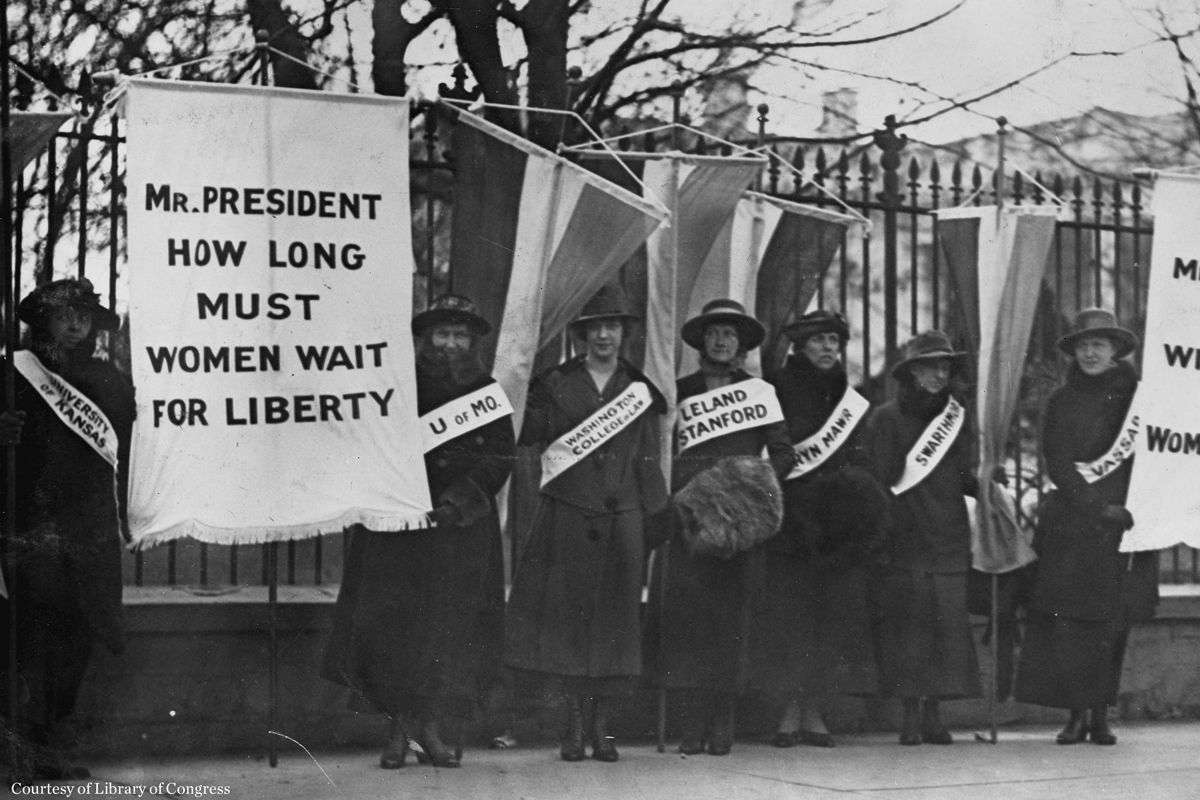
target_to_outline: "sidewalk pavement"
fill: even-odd
[[[575,765],[559,761],[556,748],[542,744],[505,751],[467,749],[460,769],[441,769],[409,763],[403,770],[385,771],[378,767],[378,751],[348,750],[308,754],[293,742],[281,740],[279,767],[272,769],[262,756],[181,757],[135,763],[119,761],[90,763],[93,776],[88,782],[54,784],[63,797],[68,786],[91,797],[143,796],[178,797],[210,796],[270,800],[306,800],[310,798],[477,798],[619,800],[626,798],[729,800],[736,798],[885,798],[892,800],[1026,800],[1030,798],[1151,800],[1200,797],[1200,720],[1127,723],[1115,728],[1120,741],[1114,748],[1083,744],[1067,747],[1054,745],[1056,727],[1028,726],[1001,729],[997,746],[975,741],[971,731],[957,730],[953,746],[900,747],[894,734],[839,735],[836,749],[802,746],[781,751],[762,741],[737,742],[731,756],[680,756],[670,744],[666,754],[658,754],[652,742],[620,742],[620,761],[612,765],[589,760]],[[29,796],[45,787],[17,788],[17,796]]]

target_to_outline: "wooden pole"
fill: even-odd
[[[9,66],[7,62],[9,40],[7,24],[0,26],[0,50],[6,58],[0,70],[0,185],[0,281],[3,285],[2,294],[6,356],[4,364],[5,411],[15,413],[15,378],[12,354],[17,345],[17,329],[14,312],[13,259],[12,248],[13,200],[12,196],[13,176],[9,135],[11,128],[10,108],[11,92]],[[16,538],[16,444],[6,446],[6,485],[4,538],[0,545],[7,572],[5,578],[8,594],[8,678],[7,682],[8,724],[14,732],[18,729],[17,622],[17,604],[15,572],[10,561],[12,545]],[[8,1],[0,0],[7,21]]]

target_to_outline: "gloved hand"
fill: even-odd
[[[991,480],[998,485],[1006,487],[1009,485],[1009,478],[1003,465],[998,465],[994,467],[991,476]]]
[[[461,521],[462,515],[458,508],[453,505],[447,503],[438,506],[430,512],[429,519],[434,527],[441,527],[452,526]]]
[[[1100,520],[1120,526],[1122,530],[1128,530],[1133,527],[1134,521],[1131,513],[1124,506],[1112,504],[1104,506],[1100,514]]]

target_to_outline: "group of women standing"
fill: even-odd
[[[736,699],[750,691],[769,696],[779,714],[775,746],[835,746],[824,720],[825,700],[834,695],[899,698],[904,709],[901,744],[951,744],[938,704],[982,692],[967,609],[970,525],[965,499],[978,487],[963,355],[937,330],[914,337],[893,369],[896,398],[875,408],[850,385],[840,357],[851,335],[845,319],[828,311],[809,312],[784,329],[793,351],[768,383],[744,370],[745,357],[764,340],[764,327],[733,300],[714,300],[682,328],[681,339],[699,353],[700,370],[677,381],[675,406],[620,352],[635,321],[618,286],[608,286],[591,299],[571,328],[579,355],[537,377],[531,385],[519,443],[540,452],[540,497],[505,612],[500,575],[499,524],[494,495],[509,477],[515,452],[511,417],[501,415],[426,453],[435,527],[406,535],[355,530],[324,673],[394,720],[381,766],[400,767],[412,742],[423,760],[453,768],[462,756],[443,740],[448,719],[464,714],[471,695],[496,680],[500,658],[528,684],[540,684],[562,713],[561,759],[618,761],[612,720],[617,701],[641,684],[658,688],[680,714],[683,754],[726,755],[732,750]],[[1043,561],[1034,588],[1017,698],[1072,710],[1059,742],[1116,742],[1107,724],[1129,625],[1153,610],[1152,556],[1120,557],[1119,534],[1132,523],[1123,505],[1129,470],[1128,452],[1107,475],[1085,478],[1077,463],[1113,458],[1137,378],[1123,358],[1137,342],[1104,311],[1085,311],[1060,345],[1075,361],[1066,386],[1051,398],[1046,414],[1045,461],[1057,488],[1043,507],[1036,545]],[[420,412],[425,415],[474,392],[498,390],[478,366],[477,342],[490,328],[467,299],[448,294],[416,318]],[[641,605],[647,573],[651,580],[644,619]]]

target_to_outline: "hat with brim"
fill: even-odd
[[[839,313],[821,309],[806,314],[795,321],[785,326],[782,331],[791,341],[799,345],[803,345],[809,337],[819,334],[832,332],[837,334],[842,343],[849,340],[850,328],[846,319]]]
[[[904,358],[891,369],[892,378],[900,378],[907,374],[915,364],[940,359],[950,360],[954,370],[960,371],[966,366],[968,353],[954,350],[949,336],[941,331],[931,330],[919,334],[908,342],[904,348]]]
[[[477,336],[484,336],[492,330],[491,325],[481,316],[477,314],[475,304],[465,296],[453,294],[443,294],[434,300],[427,309],[414,317],[411,323],[413,336],[421,336],[430,327],[438,325],[465,325]]]
[[[739,345],[747,351],[759,347],[765,336],[765,328],[760,322],[747,314],[743,305],[727,298],[709,301],[702,309],[701,314],[685,322],[681,331],[681,337],[690,347],[703,351],[705,330],[712,324],[725,324],[733,326],[738,330]]]
[[[589,323],[604,320],[618,320],[624,323],[636,322],[641,318],[629,312],[626,296],[622,287],[617,284],[608,284],[600,289],[584,306],[579,316],[569,325],[576,334],[581,334],[585,326]]]
[[[1101,336],[1109,338],[1113,343],[1116,350],[1115,357],[1121,358],[1130,354],[1136,349],[1139,341],[1137,336],[1130,331],[1119,326],[1113,313],[1103,308],[1089,308],[1077,312],[1071,331],[1058,340],[1057,345],[1060,350],[1070,356],[1075,357],[1075,348],[1080,338]]]
[[[86,278],[76,279],[65,279],[49,282],[35,289],[20,302],[17,311],[18,319],[32,326],[46,328],[54,312],[67,307],[91,312],[93,330],[117,330],[120,326],[120,317],[100,304],[99,294],[94,291],[93,284]]]

